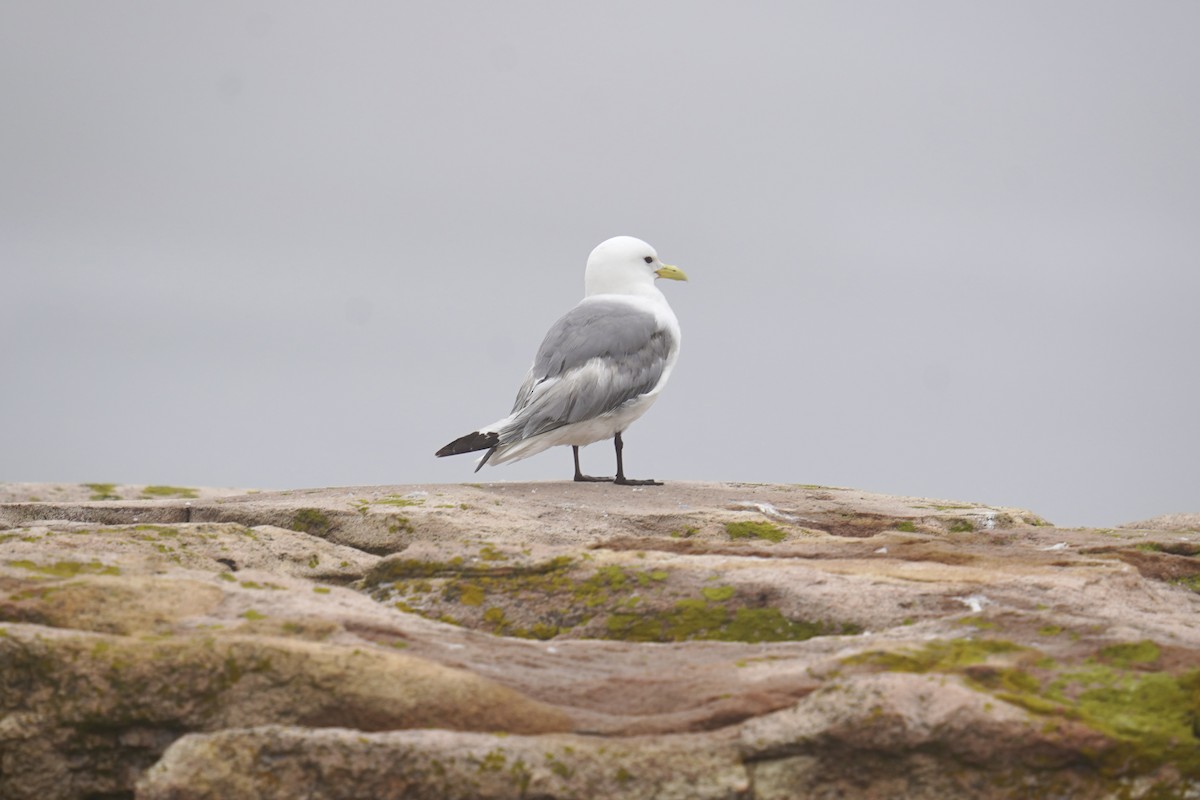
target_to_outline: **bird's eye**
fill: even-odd
[[[646,256],[645,258],[644,256],[644,262],[648,264],[653,263],[654,259],[654,258],[650,256]]]

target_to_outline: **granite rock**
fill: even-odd
[[[0,505],[0,796],[16,798],[401,797],[1128,797],[1184,796],[1200,788],[1200,538],[1189,514],[1102,530],[1058,528],[1027,510],[809,486],[698,482],[635,488],[573,483],[494,483],[234,493],[173,487],[4,485]]]

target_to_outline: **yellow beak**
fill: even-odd
[[[687,275],[679,268],[675,266],[663,263],[656,273],[657,277],[674,280],[688,281]]]

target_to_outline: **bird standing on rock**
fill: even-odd
[[[629,479],[624,475],[622,433],[651,406],[665,386],[678,357],[681,338],[679,323],[662,292],[655,285],[655,279],[688,280],[683,270],[660,261],[656,252],[647,242],[623,235],[604,241],[591,252],[585,269],[585,298],[549,328],[508,416],[450,443],[435,453],[438,457],[487,450],[475,468],[524,459],[555,445],[572,445],[575,481],[611,481],[620,485],[662,485],[658,481]],[[580,470],[579,447],[611,437],[615,441],[616,473],[614,478],[585,476]]]

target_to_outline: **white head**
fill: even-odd
[[[593,250],[588,259],[585,274],[585,294],[589,296],[599,294],[638,294],[655,293],[654,280],[659,277],[675,280],[688,280],[683,271],[671,265],[662,263],[653,247],[637,238],[626,236],[619,236],[604,241]]]

